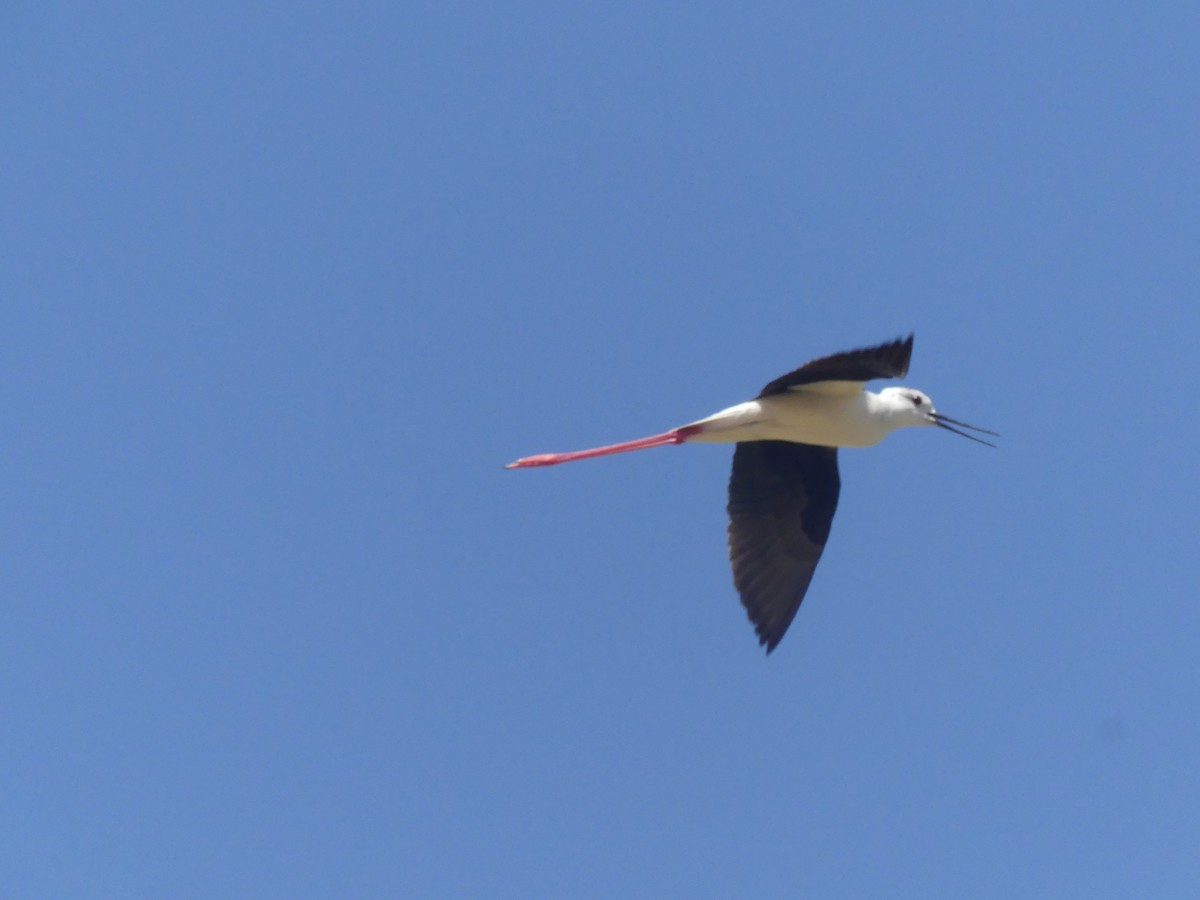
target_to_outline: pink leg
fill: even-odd
[[[536,455],[519,459],[507,465],[506,469],[546,466],[578,460],[644,449],[671,444],[681,444],[701,430],[700,426],[684,426],[661,434],[606,446],[573,452]]]

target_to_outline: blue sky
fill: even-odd
[[[848,897],[1195,897],[1200,878],[1200,710],[1195,369],[1200,269],[1200,13],[1186,4],[301,4],[29,4],[4,13],[0,42],[3,477],[0,481],[0,893],[7,897],[763,896]],[[806,359],[915,331],[910,377],[944,412],[1004,433],[998,451],[922,428],[842,456],[843,494],[826,555],[790,634],[769,659],[759,650],[732,588],[723,546],[728,447],[673,447],[545,470],[504,472],[508,460],[660,432],[743,399]]]

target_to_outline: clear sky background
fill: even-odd
[[[1200,328],[1200,8],[1188,3],[310,4],[11,4],[0,17],[0,453],[0,896],[16,897],[781,896],[828,898],[1157,897],[1200,896],[1200,581],[1197,577],[1197,344]],[[998,451],[931,429],[906,429],[874,449],[842,452],[842,501],[823,563],[787,639],[765,658],[734,594],[724,551],[728,447],[673,447],[545,470],[505,472],[508,460],[660,432],[744,399],[806,359],[916,332],[910,377],[946,413],[1003,432]]]

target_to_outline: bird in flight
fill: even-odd
[[[864,389],[869,380],[906,376],[914,344],[911,333],[907,338],[815,359],[768,383],[755,398],[661,434],[587,450],[537,455],[518,459],[505,468],[539,467],[665,445],[698,442],[735,444],[728,497],[728,546],[735,588],[767,654],[774,650],[788,629],[804,597],[828,538],[840,491],[837,448],[874,446],[896,428],[933,425],[992,447],[996,445],[961,429],[999,437],[996,433],[937,413],[928,395],[908,387],[888,387],[877,393]]]

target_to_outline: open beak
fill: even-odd
[[[988,446],[995,447],[996,445],[959,429],[962,428],[969,429],[979,433],[1000,437],[996,432],[953,419],[935,412],[930,412],[930,417],[935,425],[946,430]]]

